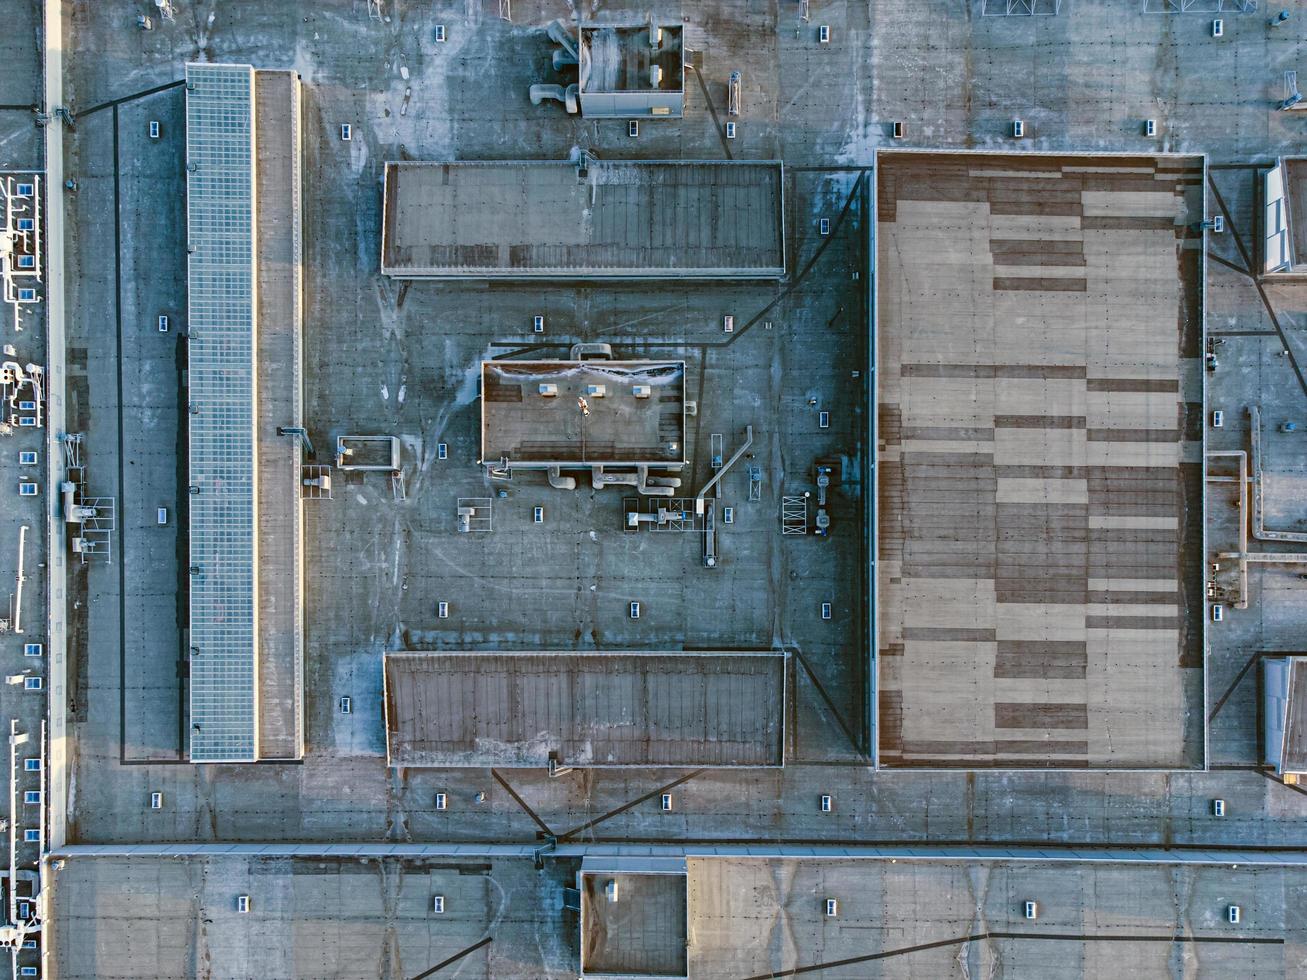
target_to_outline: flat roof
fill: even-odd
[[[1301,956],[1304,932],[1298,895],[1307,882],[1307,869],[1276,867],[1047,862],[1032,858],[989,862],[723,859],[689,858],[690,975],[698,980],[744,980],[783,976],[868,978],[1168,976],[1180,945],[1211,976],[1250,977],[1293,975]],[[1229,924],[1226,911],[1232,903],[1244,910],[1241,923]],[[837,899],[838,917],[824,916],[824,899]],[[1023,918],[1026,900],[1037,902],[1037,921]]]
[[[685,462],[685,363],[680,361],[486,361],[482,363],[482,394],[481,455],[483,463],[536,464],[620,463],[681,464]],[[541,385],[552,386],[550,395],[541,394]]]
[[[256,369],[255,346],[255,255],[254,72],[250,66],[187,64],[186,121],[188,271],[189,485],[189,562],[197,571],[189,577],[190,671],[190,756],[193,761],[249,761],[257,756],[257,666],[255,400]]]
[[[579,877],[581,896],[581,974],[586,977],[623,976],[685,978],[688,970],[687,932],[687,880],[685,862],[681,860],[679,873],[646,873],[617,870],[590,872],[584,866]],[[615,899],[610,900],[608,890],[610,881],[616,888]]]
[[[398,767],[546,767],[552,755],[560,764],[588,767],[661,766],[782,766],[788,657],[779,652],[603,652],[569,653],[444,651],[386,653],[384,670],[386,722],[389,764]]]
[[[1307,654],[1285,652],[1264,656],[1262,663],[1262,720],[1265,762],[1275,767],[1277,774],[1307,774]]]
[[[256,404],[258,549],[258,690],[259,759],[291,759],[303,756],[303,503],[301,489],[302,446],[298,439],[278,434],[279,426],[303,426],[302,367],[302,237],[299,226],[301,208],[300,79],[293,71],[256,71],[257,287],[258,317],[256,333],[258,376]]]
[[[886,766],[1180,768],[1202,766],[1204,613],[1202,562],[1202,378],[1189,368],[1201,355],[1201,235],[1190,229],[1204,216],[1202,158],[883,152],[878,157],[878,595],[879,759]]]
[[[783,169],[779,161],[601,161],[591,157],[583,173],[573,161],[388,162],[385,166],[381,271],[395,278],[560,279],[776,279],[784,276]]]

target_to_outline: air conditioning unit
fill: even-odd
[[[652,388],[648,385],[634,385],[632,391],[634,398],[645,399],[651,397]]]
[[[1144,131],[1145,137],[1152,137],[1156,136],[1157,130],[1157,124],[1156,119],[1145,119]]]
[[[628,137],[638,137],[639,133],[639,124],[637,120],[630,120],[628,123]]]
[[[1024,904],[1024,917],[1029,920],[1033,920],[1037,919],[1038,913],[1038,906],[1036,901],[1026,901]]]
[[[897,139],[904,139],[906,131],[905,128],[905,123],[901,121],[895,121],[892,125],[892,138]]]
[[[236,909],[238,913],[244,914],[249,912],[251,908],[250,896],[242,894],[237,896],[236,903]]]
[[[821,618],[824,620],[831,620],[833,615],[833,607],[831,602],[823,602],[820,607],[821,611]]]
[[[161,129],[159,121],[155,120],[150,120],[148,126],[149,139],[159,139],[161,134]]]
[[[1223,20],[1219,18],[1212,20],[1212,36],[1218,38],[1223,36]]]
[[[545,326],[545,319],[543,315],[535,315],[533,318],[533,333],[543,333]]]
[[[820,796],[820,811],[824,813],[828,813],[832,811],[833,805],[833,800],[832,796],[824,794]]]
[[[162,809],[163,801],[163,794],[160,792],[152,792],[150,795],[149,807],[153,810],[158,810]]]
[[[725,125],[725,135],[728,140],[734,140],[736,137],[736,123],[732,121],[728,121]]]
[[[1233,924],[1237,924],[1241,922],[1241,910],[1240,906],[1231,904],[1233,905],[1228,906],[1227,913],[1229,922]]]
[[[440,601],[437,605],[437,614],[438,618],[443,619],[448,618],[449,610],[449,605],[447,601]]]
[[[818,29],[818,39],[819,43],[825,44],[830,42],[831,32],[829,25],[820,25]]]
[[[1216,817],[1224,817],[1226,808],[1225,801],[1224,799],[1217,798],[1212,801],[1212,814]]]
[[[733,333],[734,327],[734,319],[733,315],[725,315],[723,319],[723,328],[725,333]]]
[[[558,388],[557,384],[551,383],[539,383],[538,393],[543,397],[556,397],[558,393]]]
[[[824,217],[819,220],[819,234],[822,236],[828,236],[830,232],[830,219]]]
[[[660,805],[661,810],[666,811],[672,811],[672,797],[670,793],[665,793],[661,794]]]
[[[828,917],[836,917],[838,914],[838,899],[830,898],[825,899],[825,915]]]
[[[600,384],[591,384],[586,386],[586,394],[588,397],[601,398],[606,396],[606,385]]]
[[[1011,128],[1011,134],[1013,138],[1024,138],[1024,121],[1020,119],[1014,119]]]
[[[350,124],[342,124],[340,128],[340,137],[342,141],[351,141],[352,137],[352,128]]]

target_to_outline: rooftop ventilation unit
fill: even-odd
[[[633,385],[632,392],[635,398],[644,399],[651,397],[652,388],[648,385]]]
[[[600,384],[590,384],[586,386],[586,394],[588,397],[601,398],[606,396],[606,385]]]
[[[540,383],[538,389],[539,394],[543,397],[556,397],[558,394],[558,388],[557,384],[551,383]]]

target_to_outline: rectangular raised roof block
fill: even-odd
[[[469,652],[414,653],[394,652],[385,655],[385,709],[389,764],[398,767],[548,767],[551,756],[563,765],[583,767],[668,766],[773,767],[783,765],[784,709],[789,657],[781,652],[742,653],[608,652],[599,653]]]
[[[775,161],[603,161],[591,157],[578,161],[388,162],[385,167],[382,273],[398,279],[660,279],[757,280],[782,278],[785,272],[782,163]]]

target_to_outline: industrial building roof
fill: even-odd
[[[782,766],[788,657],[781,653],[694,652],[484,653],[446,651],[438,653],[394,652],[385,655],[385,703],[389,761],[392,766],[442,767],[451,766],[546,767],[553,757],[559,764],[589,767],[657,766]]]
[[[589,156],[580,161],[391,162],[386,165],[381,272],[396,278],[556,279],[775,279],[784,276],[783,169],[779,162],[603,161]]]
[[[1201,379],[1188,368],[1201,354],[1201,236],[1191,230],[1204,214],[1202,158],[882,152],[878,159],[877,385],[879,458],[878,571],[879,760],[888,766],[1120,767],[1201,766],[1203,636],[1202,551],[1201,430],[1185,420],[1202,398]]]
[[[1307,775],[1307,654],[1287,654],[1263,659],[1263,676],[1264,762],[1275,767],[1277,774]]]
[[[586,859],[578,876],[581,905],[581,973],[583,977],[627,976],[685,978],[688,970],[687,930],[688,926],[687,866],[685,859],[631,861]]]
[[[303,670],[303,504],[300,490],[302,451],[299,440],[278,434],[278,426],[302,426],[302,237],[299,233],[300,183],[300,79],[293,71],[256,71],[257,235],[258,313],[256,347],[258,366],[256,434],[258,541],[258,698],[259,758],[288,759],[303,756],[302,682]]]
[[[302,755],[302,514],[299,445],[278,433],[278,426],[299,424],[302,411],[299,198],[299,77],[292,72],[255,72],[249,65],[188,65],[186,102],[189,322],[188,359],[190,610],[190,759],[195,762],[252,761],[258,758],[297,758]]]
[[[189,505],[190,577],[190,675],[191,757],[193,761],[241,761],[256,758],[256,562],[255,389],[254,72],[250,66],[189,64],[187,68],[186,117],[189,334]]]
[[[487,361],[482,363],[482,462],[524,465],[595,463],[626,463],[675,464],[684,463],[685,362],[631,361]]]

